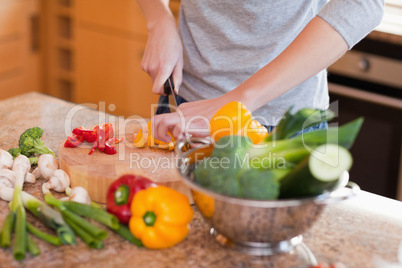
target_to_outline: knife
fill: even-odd
[[[178,105],[177,106],[176,94],[174,90],[174,84],[172,74],[171,74],[164,84],[164,92],[169,98],[169,107],[171,112],[176,112]]]

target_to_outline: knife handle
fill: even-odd
[[[164,84],[164,93],[167,95],[171,94],[171,91],[174,90],[174,86],[172,74],[171,74]]]

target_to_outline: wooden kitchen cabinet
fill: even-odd
[[[76,30],[77,38],[77,88],[76,101],[80,103],[92,103],[98,105],[105,101],[106,112],[127,116],[136,115],[147,117],[151,116],[151,104],[156,103],[159,97],[151,92],[152,82],[149,76],[141,70],[141,62],[146,42],[147,34],[145,20],[135,1],[129,0],[119,1],[101,0],[88,0],[84,1],[77,1],[77,16],[79,23]]]
[[[41,56],[39,50],[38,14],[39,8],[39,4],[38,0],[0,0],[0,99],[6,98],[30,91],[41,91]]]
[[[92,103],[98,105],[102,102],[105,102],[106,111],[119,115],[129,116],[134,115],[149,117],[151,113],[151,103],[157,103],[157,96],[151,92],[152,82],[148,75],[142,71],[140,66],[144,47],[144,42],[140,40],[124,38],[117,36],[107,34],[102,32],[90,31],[86,29],[79,29],[77,33],[79,41],[79,56],[77,60],[77,67],[79,71],[76,78],[77,84],[77,92],[76,96],[79,103]]]

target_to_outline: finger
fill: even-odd
[[[168,134],[169,127],[170,125],[170,121],[169,117],[171,117],[171,114],[161,114],[163,115],[158,115],[154,116],[152,134],[155,139],[165,142],[170,142],[171,138]]]
[[[157,94],[161,95],[165,95],[163,90],[163,86],[166,81],[170,75],[171,73],[171,69],[166,68],[168,67],[161,66],[160,67],[154,81],[152,91]]]
[[[178,94],[179,92],[179,88],[182,83],[183,69],[183,62],[181,58],[176,65],[173,71],[173,79],[175,87],[175,93]]]

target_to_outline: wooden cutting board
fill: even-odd
[[[122,142],[116,145],[117,149],[117,154],[113,155],[108,155],[97,150],[89,156],[88,153],[92,145],[86,142],[76,148],[64,148],[64,140],[59,147],[59,162],[60,168],[67,172],[70,177],[71,183],[71,187],[80,186],[84,187],[89,193],[92,199],[97,202],[106,203],[106,196],[107,190],[110,184],[119,177],[124,174],[135,174],[142,175],[161,185],[170,187],[188,196],[191,202],[190,192],[187,187],[181,182],[180,175],[176,168],[177,163],[177,159],[174,152],[160,149],[144,148],[133,148],[132,142],[136,133],[141,129],[141,124],[126,124],[122,127],[114,126],[115,134],[116,138],[123,138]]]

